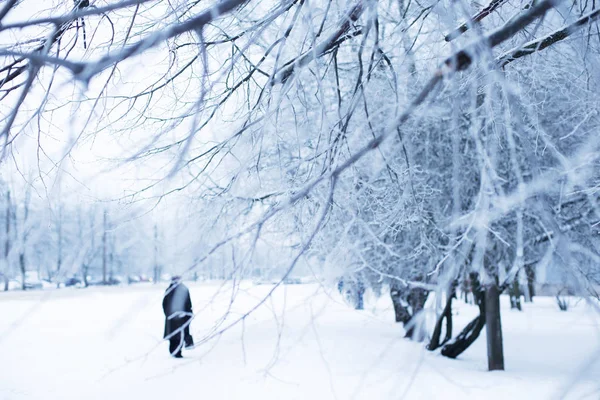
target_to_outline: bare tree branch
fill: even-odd
[[[301,68],[330,51],[337,46],[343,41],[357,35],[355,34],[347,35],[352,27],[354,22],[358,20],[364,11],[363,1],[361,0],[344,16],[340,22],[338,29],[325,40],[309,50],[304,54],[286,63],[281,70],[277,72],[272,82],[273,85],[280,83],[285,83],[291,76],[297,68]]]
[[[564,28],[547,35],[543,38],[537,39],[517,48],[511,50],[498,57],[498,63],[501,68],[512,62],[520,58],[534,53],[543,50],[548,47],[565,39],[586,25],[596,20],[600,17],[600,10],[596,10],[591,12]]]
[[[63,16],[57,17],[52,17],[33,19],[23,22],[18,22],[4,25],[0,25],[0,31],[12,29],[20,29],[32,26],[37,26],[47,24],[58,26],[87,16],[105,14],[109,12],[136,6],[157,0],[125,0],[103,7],[91,7],[82,8],[74,7],[72,12]]]
[[[455,39],[468,30],[470,25],[481,21],[488,16],[508,0],[492,0],[488,5],[479,12],[471,17],[469,21],[461,25],[454,30],[450,33],[445,36],[445,41],[449,42]]]

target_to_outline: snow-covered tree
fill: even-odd
[[[485,8],[465,2],[343,1],[280,1],[228,0],[208,2],[143,0],[45,3],[9,0],[0,7],[0,74],[2,163],[20,147],[35,144],[38,169],[53,168],[84,156],[86,148],[103,143],[105,155],[144,167],[152,180],[134,189],[128,200],[160,200],[178,192],[195,199],[198,232],[196,245],[189,243],[185,272],[216,264],[224,277],[243,276],[268,259],[282,281],[309,258],[323,260],[324,275],[351,275],[374,286],[390,283],[397,318],[412,328],[429,290],[446,291],[449,303],[457,284],[469,277],[482,314],[441,351],[454,357],[487,326],[491,370],[503,368],[498,295],[509,286],[516,305],[518,282],[533,276],[537,261],[557,259],[581,287],[594,278],[597,249],[598,126],[599,11],[592,2],[494,0]],[[106,267],[109,246],[119,255],[139,246],[117,238],[118,228],[92,216],[91,249],[103,245],[100,258]],[[151,223],[141,240],[151,249],[154,241]],[[62,227],[54,233],[62,253]],[[100,262],[93,249],[85,263]],[[100,239],[93,231],[103,229]]]

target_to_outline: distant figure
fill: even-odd
[[[364,282],[359,278],[354,277],[345,279],[345,277],[343,277],[338,280],[337,287],[338,291],[346,298],[346,300],[352,304],[356,310],[364,310],[364,296],[366,288]]]
[[[181,282],[181,277],[177,276],[173,276],[170,284],[165,293],[163,301],[163,308],[165,316],[165,320],[164,339],[168,339],[170,343],[169,350],[171,355],[176,358],[182,358],[181,352],[184,346],[187,348],[193,347],[193,339],[189,332],[189,325],[193,316],[191,299],[188,288]]]
[[[364,301],[363,299],[365,291],[365,286],[362,280],[359,279],[357,283],[357,299],[355,307],[355,309],[359,310],[363,310],[364,308]]]
[[[339,293],[341,294],[343,293],[344,283],[343,277],[339,279],[337,286]]]

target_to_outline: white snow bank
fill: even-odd
[[[367,299],[366,310],[356,311],[348,307],[335,292],[313,284],[283,286],[254,313],[226,332],[193,350],[184,351],[184,360],[169,357],[166,343],[161,340],[164,321],[161,308],[163,287],[66,289],[47,292],[0,293],[0,400],[103,399],[171,399],[180,396],[191,399],[435,399],[558,399],[568,387],[567,399],[599,399],[600,363],[584,363],[600,358],[600,333],[597,314],[582,302],[567,312],[560,312],[551,298],[536,298],[534,304],[526,304],[523,312],[509,311],[507,299],[503,299],[506,372],[486,372],[485,330],[475,344],[455,361],[425,350],[424,345],[404,340],[402,327],[394,322],[389,298]],[[196,317],[192,324],[192,332],[197,342],[212,332],[212,328],[224,313],[231,308],[225,325],[237,319],[254,306],[274,286],[242,284],[234,293],[229,283],[220,290],[217,284],[205,283],[201,285],[189,284]],[[473,307],[456,300],[455,334],[477,313]],[[230,307],[233,292],[235,300]]]

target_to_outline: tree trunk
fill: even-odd
[[[463,277],[461,284],[461,289],[463,296],[464,302],[467,304],[471,304],[471,302],[469,298],[469,294],[472,290],[471,283],[469,276],[465,274]]]
[[[480,315],[474,319],[458,334],[456,338],[445,344],[442,348],[441,354],[450,358],[456,358],[470,346],[478,337],[486,322],[485,293],[480,284],[477,273],[471,273],[470,276],[471,283],[473,290],[473,295],[479,308]]]
[[[153,280],[154,284],[158,283],[160,279],[160,270],[158,262],[158,230],[157,225],[155,222],[154,229],[154,275]]]
[[[57,239],[57,261],[56,270],[54,276],[56,279],[56,285],[58,289],[60,282],[60,278],[61,270],[63,259],[63,241],[62,210],[62,202],[59,206],[58,214]]]
[[[395,318],[396,322],[402,322],[406,332],[405,337],[418,341],[423,341],[426,335],[419,325],[419,315],[423,309],[429,293],[426,289],[416,287],[410,288],[402,288],[396,284],[392,284],[390,294],[395,312]],[[415,332],[419,333],[415,337]]]
[[[492,284],[486,289],[485,312],[487,341],[488,361],[488,368],[490,371],[497,370],[504,370],[503,344],[501,323],[500,306],[500,290],[496,284]]]
[[[26,260],[25,255],[28,236],[27,226],[29,213],[30,190],[29,188],[26,192],[24,207],[24,215],[21,230],[21,244],[19,254],[19,264],[21,272],[22,278],[22,290],[26,290]],[[17,218],[15,213],[15,220]]]
[[[81,264],[81,271],[83,283],[86,289],[89,285],[88,278],[89,266],[93,261],[94,256],[95,252],[95,217],[94,213],[91,213],[89,223],[90,231],[90,248],[83,254],[83,258]],[[79,233],[80,231],[81,247],[88,245],[83,243],[84,236],[83,219],[81,215],[81,209],[78,207]]]
[[[405,324],[409,321],[411,316],[406,304],[406,302],[403,298],[403,290],[398,285],[392,284],[391,286],[390,295],[394,307],[395,315],[395,321]]]
[[[6,210],[5,217],[6,215],[5,226],[5,234],[6,234],[4,246],[4,259],[5,263],[4,280],[4,291],[8,291],[9,287],[9,278],[10,274],[9,267],[9,262],[10,244],[11,246],[10,237],[10,224],[11,214],[10,212],[11,206],[10,189],[7,192],[7,199]]]
[[[481,314],[473,319],[454,340],[452,340],[443,346],[441,353],[443,355],[450,358],[456,358],[466,350],[478,337],[485,324],[485,311],[483,311],[483,315]]]
[[[88,266],[84,263],[82,266],[82,278],[84,285],[84,286],[86,289],[89,285],[87,278],[88,270]]]
[[[428,350],[433,351],[446,343],[452,338],[452,329],[453,325],[452,318],[452,302],[456,295],[457,281],[453,281],[451,284],[447,294],[446,304],[444,309],[437,321],[431,338],[427,348]],[[440,343],[441,333],[444,319],[446,322],[446,332],[444,340]]]
[[[343,290],[345,294],[346,299],[351,303],[356,310],[360,310],[364,309],[363,297],[364,291],[364,286],[361,281],[351,280],[349,279],[343,282]]]
[[[22,281],[22,290],[26,290],[26,270],[25,255],[22,251],[19,255],[19,264],[21,273]]]
[[[421,314],[428,296],[429,292],[428,290],[421,288],[411,288],[409,291],[408,300],[412,311],[410,320],[405,325],[407,331],[405,336],[415,341],[422,342],[426,337],[426,332],[422,323]]]
[[[109,256],[109,282],[112,286],[114,283],[114,255],[113,246],[111,246],[111,250]]]
[[[107,212],[105,209],[103,216],[103,233],[102,242],[103,248],[102,269],[102,279],[103,285],[107,285]]]
[[[527,283],[529,294],[529,301],[533,302],[533,298],[535,295],[535,265],[531,264],[529,264],[525,266],[525,271],[527,279]]]

